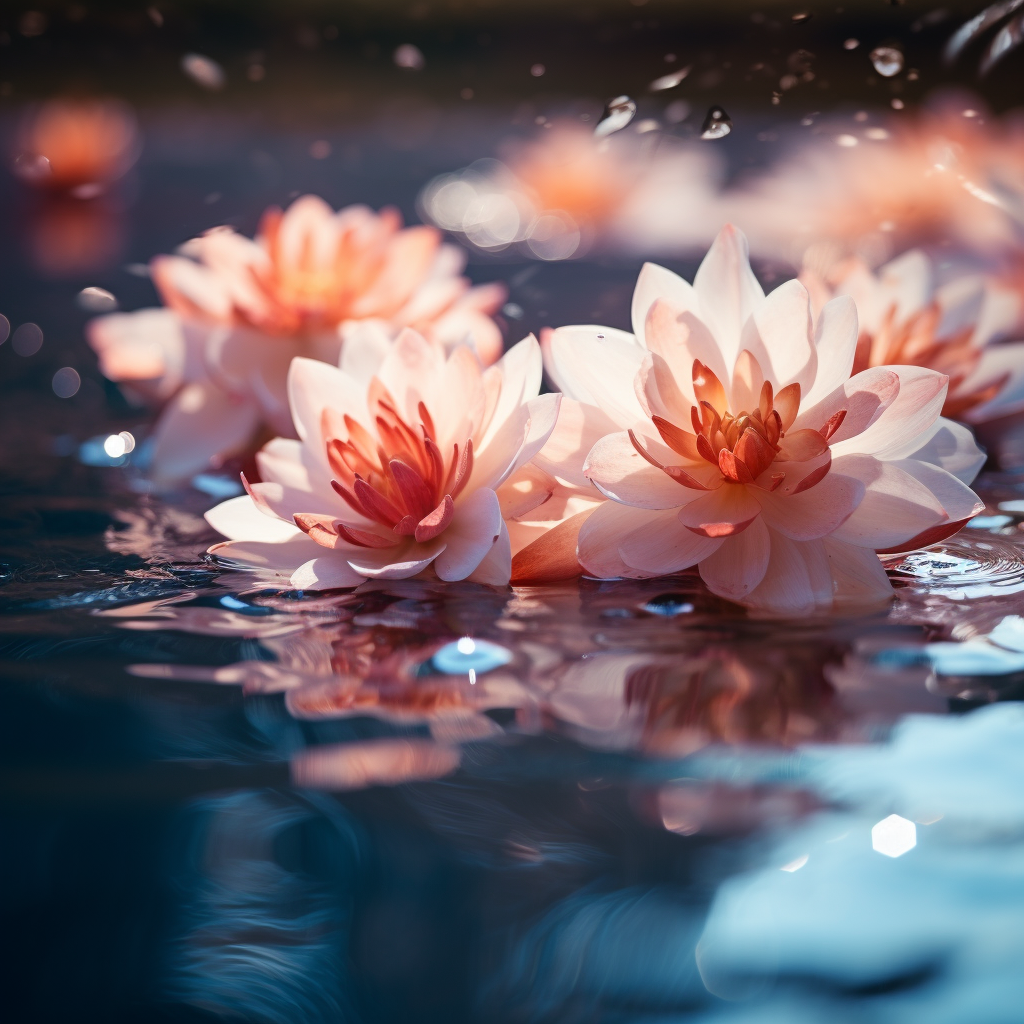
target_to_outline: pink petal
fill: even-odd
[[[392,347],[392,333],[387,321],[380,319],[368,319],[359,321],[345,320],[338,328],[341,339],[340,369],[365,389],[373,377],[379,373],[380,367]]]
[[[756,519],[743,533],[724,539],[718,549],[699,562],[700,575],[710,590],[720,597],[737,601],[747,596],[762,580],[767,570],[770,552],[769,532],[761,519]]]
[[[185,341],[182,324],[177,314],[168,309],[141,309],[131,313],[116,313],[92,319],[87,325],[86,332],[89,343],[98,356],[101,370],[108,379],[115,381],[132,381],[155,380],[169,374],[180,375],[185,359]]]
[[[532,461],[553,476],[585,488],[589,483],[583,473],[583,464],[592,447],[605,435],[619,431],[621,427],[601,409],[562,397],[555,425],[545,444]]]
[[[968,411],[963,418],[976,423],[1024,409],[1024,341],[989,346],[982,351],[978,364],[973,372],[957,390],[958,394],[980,389],[1005,376],[1007,380],[994,398]]]
[[[974,480],[986,460],[986,454],[978,447],[969,428],[941,417],[936,422],[923,444],[906,453],[906,457],[938,466],[951,473],[964,483],[969,484]]]
[[[829,609],[833,599],[831,568],[824,540],[797,542],[769,530],[770,556],[764,579],[742,600],[745,605],[766,613],[791,615]]]
[[[613,579],[622,577],[643,578],[651,574],[633,568],[625,563],[617,550],[624,537],[636,530],[660,521],[659,513],[610,502],[606,502],[596,508],[580,529],[578,540],[577,557],[586,575],[602,579]]]
[[[674,573],[694,565],[713,554],[722,545],[722,540],[698,534],[681,524],[674,509],[649,512],[642,524],[626,534],[619,542],[618,551],[623,561],[638,573],[652,577]]]
[[[726,225],[719,234],[700,266],[694,279],[694,289],[700,301],[701,319],[710,330],[720,348],[725,365],[731,369],[739,353],[743,326],[764,299],[764,293],[750,268],[747,241],[744,234],[731,225]]]
[[[406,328],[399,335],[381,365],[378,377],[380,381],[396,401],[400,413],[412,418],[418,404],[422,400],[429,409],[441,408],[446,398],[451,401],[454,396],[446,396],[443,387],[445,361],[443,348],[438,344],[429,342],[413,330]]]
[[[554,479],[535,464],[527,464],[505,481],[497,491],[502,516],[505,520],[522,518],[548,500],[558,485]]]
[[[816,371],[812,385],[809,390],[804,391],[803,406],[808,409],[823,399],[845,383],[850,377],[853,365],[858,337],[858,322],[857,307],[850,296],[840,296],[826,303],[817,316],[814,342],[817,354]]]
[[[166,305],[185,318],[204,318],[224,323],[230,322],[233,306],[230,296],[221,279],[207,268],[196,263],[192,260],[176,256],[157,256],[150,265],[152,279]]]
[[[278,543],[296,539],[303,534],[293,523],[269,516],[259,508],[247,493],[218,504],[203,515],[211,527],[229,539]]]
[[[322,590],[352,588],[364,583],[364,576],[352,568],[342,555],[321,554],[299,566],[292,574],[290,582],[292,587],[297,590]]]
[[[985,504],[971,489],[954,475],[939,467],[916,459],[904,459],[893,464],[911,475],[933,494],[944,510],[948,519],[952,522],[959,522],[969,519],[983,511]]]
[[[880,461],[868,455],[849,455],[834,459],[830,475],[846,476],[861,482],[866,488],[863,498],[850,516],[834,533],[835,540],[875,549],[892,548],[945,521],[946,513],[936,496],[923,484],[896,463]],[[817,488],[813,488],[805,494],[813,495]]]
[[[819,482],[812,487],[794,494],[764,493],[758,495],[766,523],[776,532],[797,541],[811,541],[833,533],[853,514],[865,496],[865,484],[858,478],[842,475],[833,462],[832,470]]]
[[[491,437],[513,418],[523,403],[536,397],[539,393],[542,381],[543,365],[540,347],[534,335],[529,335],[516,344],[488,371],[488,375],[497,373],[501,381],[497,402],[479,445],[481,449],[486,446]]]
[[[631,309],[632,325],[637,342],[650,349],[646,336],[646,325],[651,308],[657,300],[666,300],[680,312],[690,311],[699,319],[699,301],[693,287],[678,275],[656,264],[646,262],[641,269],[633,294]]]
[[[755,306],[751,317],[743,327],[741,345],[756,356],[767,378],[771,381],[776,392],[792,383],[800,383],[801,391],[806,393],[814,379],[817,368],[817,357],[812,338],[812,327],[809,298],[806,289],[798,280],[792,279],[779,286]]]
[[[451,523],[443,536],[446,548],[435,560],[434,569],[440,579],[450,581],[465,579],[476,569],[501,537],[503,524],[498,497],[492,489],[480,488],[465,496],[457,503]],[[512,555],[509,551],[509,565]]]
[[[737,534],[743,531],[761,514],[762,508],[759,502],[764,492],[759,492],[757,498],[746,485],[727,483],[702,495],[678,510],[678,521],[692,531],[705,537],[720,538]]]
[[[411,578],[427,568],[445,549],[445,537],[421,544],[410,540],[397,544],[393,549],[365,549],[355,554],[346,551],[347,560],[350,567],[361,575],[369,578],[390,579],[394,580]]]
[[[851,436],[848,431],[848,417],[831,441],[834,459],[845,454],[863,453],[874,454],[881,458],[892,458],[894,454],[905,449],[910,440],[926,434],[938,419],[946,397],[948,380],[945,375],[926,368],[907,366],[892,367],[900,382],[899,393],[882,414],[856,436]]]
[[[185,386],[171,400],[162,413],[157,424],[152,461],[152,475],[157,481],[168,482],[182,480],[209,469],[212,464],[244,448],[251,440],[259,421],[259,414],[255,403],[230,396],[209,383],[196,382]]]
[[[695,360],[710,368],[720,381],[728,381],[731,377],[716,340],[706,324],[690,310],[681,310],[669,301],[659,299],[652,305],[648,314],[645,332],[647,348],[664,360],[670,374],[688,404],[696,404],[693,383],[693,367]]]
[[[891,584],[877,555],[871,549],[842,542],[828,536],[823,542],[830,566],[833,586],[833,605],[838,608],[861,611],[884,607],[892,602],[894,596]]]
[[[301,442],[292,439],[276,438],[269,442],[255,455],[261,481],[279,483],[297,490],[309,491],[313,489],[308,471],[302,460],[303,450]]]
[[[688,424],[693,403],[683,395],[675,379],[667,362],[657,353],[649,352],[641,366],[635,379],[635,391],[638,400],[648,416],[659,416],[671,422]]]
[[[879,419],[899,395],[900,379],[892,367],[875,367],[857,374],[814,405],[808,406],[805,402],[790,429],[795,430],[807,428],[817,430],[824,426],[835,413],[845,409],[846,415],[840,427],[830,440],[833,445],[847,438],[854,438]]]
[[[512,571],[512,558],[509,533],[504,520],[501,524],[501,533],[498,539],[474,570],[465,578],[470,582],[478,583],[492,586],[508,586]]]
[[[628,505],[648,509],[663,509],[676,508],[704,493],[678,484],[663,471],[653,466],[639,455],[625,431],[604,436],[591,450],[584,465],[584,476],[609,498]]]
[[[577,546],[579,534],[583,525],[598,506],[593,506],[564,520],[543,533],[535,540],[516,552],[511,563],[512,580],[516,583],[531,583],[550,582],[577,577],[582,570],[577,558]]]

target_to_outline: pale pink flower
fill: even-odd
[[[438,578],[505,585],[511,574],[511,548],[496,489],[538,452],[554,427],[560,394],[538,396],[542,371],[540,348],[533,337],[522,340],[486,371],[471,349],[461,345],[446,357],[442,346],[406,329],[398,338],[367,385],[343,369],[305,358],[294,359],[288,377],[289,400],[299,440],[275,438],[256,455],[262,481],[248,486],[249,495],[223,503],[206,514],[210,524],[231,540],[209,549],[220,557],[290,572],[292,587],[311,590],[352,587],[369,578],[404,579],[431,568]]]
[[[547,372],[565,393],[558,424],[545,451],[562,451],[561,466],[544,465],[564,480],[589,481],[610,498],[589,516],[579,533],[578,557],[587,574],[602,578],[659,576],[697,565],[708,588],[722,597],[776,613],[888,600],[892,591],[876,552],[905,550],[934,542],[956,531],[983,506],[968,486],[984,459],[966,428],[940,417],[948,378],[932,370],[910,366],[878,367],[850,377],[858,336],[856,307],[847,295],[830,300],[813,323],[807,291],[799,281],[788,281],[766,297],[749,267],[745,237],[726,226],[699,268],[693,285],[650,263],[642,270],[633,299],[634,335],[601,327],[567,327],[554,332],[546,342]]]
[[[435,227],[402,227],[398,212],[352,205],[336,213],[315,195],[297,199],[287,211],[268,210],[254,241],[225,228],[215,229],[181,247],[181,255],[156,257],[151,275],[167,306],[98,318],[89,325],[89,338],[107,377],[130,386],[151,400],[167,402],[157,426],[153,476],[170,481],[187,478],[249,445],[261,427],[286,436],[292,432],[285,383],[290,362],[296,355],[338,363],[366,379],[375,371],[401,329],[410,327],[447,348],[471,344],[484,364],[491,364],[503,350],[500,331],[490,316],[504,300],[504,287],[494,284],[473,288],[461,274],[465,254],[443,242]]]
[[[858,122],[816,127],[819,134],[770,170],[727,197],[724,209],[748,226],[756,255],[786,256],[798,266],[809,245],[827,246],[838,258],[855,254],[875,266],[910,246],[954,243],[984,255],[1015,250],[1019,242],[1014,207],[1019,207],[1024,170],[1024,134],[1018,125],[989,118],[978,103],[960,99],[914,115],[906,113],[876,123]]]
[[[920,250],[911,250],[874,273],[860,260],[852,259],[832,266],[824,275],[807,268],[800,276],[818,310],[834,295],[851,295],[857,304],[860,329],[853,373],[879,365],[906,364],[927,367],[948,375],[949,382],[943,415],[975,423],[1024,408],[1024,342],[992,344],[1006,338],[1021,325],[1024,295],[999,280],[979,274],[958,277],[938,287],[930,258]]]

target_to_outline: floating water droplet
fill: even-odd
[[[524,314],[524,310],[519,304],[512,302],[507,302],[502,308],[503,314],[511,319],[517,320],[522,318]]]
[[[393,54],[393,60],[396,66],[412,70],[421,70],[425,65],[425,58],[421,50],[413,44],[403,44],[396,48]]]
[[[594,134],[598,137],[607,136],[624,128],[632,121],[636,113],[636,104],[628,95],[621,95],[610,101],[595,129]]]
[[[512,653],[506,648],[494,643],[469,637],[463,637],[456,641],[445,645],[433,655],[431,662],[435,670],[444,674],[457,675],[482,674],[509,663],[513,657]]]
[[[226,81],[226,73],[220,64],[208,57],[194,53],[188,53],[182,58],[181,65],[183,72],[204,88],[213,91],[223,88]]]
[[[871,50],[870,59],[876,71],[884,77],[892,77],[896,75],[904,68],[904,54],[897,48],[889,46],[881,46]]]
[[[709,140],[718,139],[724,137],[732,131],[732,123],[731,119],[724,109],[718,106],[714,106],[709,109],[701,128],[700,138]]]
[[[682,594],[667,593],[653,598],[643,605],[643,610],[653,614],[665,617],[671,617],[683,614],[688,614],[694,612],[694,605]]]
[[[77,371],[71,367],[65,367],[58,370],[52,378],[52,389],[59,398],[69,398],[74,396],[80,388],[81,378]]]
[[[102,313],[116,310],[118,306],[117,298],[106,289],[94,286],[83,288],[79,293],[76,300],[79,307],[90,312]]]
[[[687,66],[677,71],[660,77],[651,82],[648,88],[653,92],[669,90],[676,87],[687,77],[691,70],[691,66]]]

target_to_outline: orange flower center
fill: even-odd
[[[452,520],[455,500],[467,483],[473,467],[473,439],[453,444],[451,451],[443,454],[437,444],[435,426],[423,401],[418,404],[419,423],[413,427],[398,413],[394,399],[375,378],[370,388],[370,407],[375,417],[376,437],[353,417],[325,409],[322,426],[329,464],[335,477],[331,485],[356,513],[390,530],[391,537],[335,524],[339,535],[352,543],[369,547],[391,547],[400,536],[412,536],[421,543],[440,535]]]
[[[651,419],[665,444],[689,463],[697,463],[687,472],[683,467],[659,463],[640,443],[633,432],[628,432],[634,447],[645,459],[684,486],[705,490],[710,488],[691,474],[704,462],[719,470],[724,480],[735,483],[753,484],[774,490],[785,480],[786,470],[782,465],[768,478],[759,479],[774,463],[805,462],[829,452],[828,441],[840,427],[846,415],[845,410],[838,411],[820,430],[803,429],[787,434],[799,411],[801,385],[792,383],[775,394],[770,381],[762,383],[757,408],[739,413],[730,413],[725,390],[717,376],[696,359],[693,365],[693,385],[698,404],[690,409],[692,432],[655,414]],[[821,477],[829,470],[826,462]]]

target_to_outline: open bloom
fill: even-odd
[[[403,229],[398,211],[351,206],[336,213],[315,195],[297,199],[287,211],[268,210],[254,241],[225,228],[215,229],[181,247],[181,255],[156,257],[150,271],[166,307],[101,317],[90,324],[89,339],[108,378],[128,384],[151,399],[167,402],[156,431],[155,478],[184,479],[248,445],[261,426],[280,434],[291,434],[285,379],[292,358],[302,356],[338,362],[339,354],[350,370],[367,378],[380,364],[397,334],[408,326],[446,347],[470,344],[485,364],[493,362],[503,350],[500,331],[490,316],[505,298],[502,285],[473,287],[460,275],[465,256],[455,247],[443,245],[436,228],[420,226]],[[358,366],[344,351],[358,337]]]
[[[446,357],[442,346],[407,329],[401,334],[368,384],[333,366],[305,358],[294,359],[288,377],[289,400],[299,440],[276,438],[256,456],[262,481],[248,486],[248,495],[220,504],[206,515],[212,525],[231,540],[209,549],[218,556],[290,572],[293,587],[313,590],[356,586],[367,578],[404,579],[431,568],[438,578],[505,585],[511,574],[511,548],[496,489],[540,450],[554,426],[560,395],[538,395],[542,371],[540,348],[532,337],[523,340],[485,371],[471,349],[461,345]]]
[[[1020,325],[1024,302],[1021,292],[979,275],[965,276],[936,288],[930,258],[918,249],[901,255],[874,274],[862,261],[853,259],[834,266],[824,275],[807,270],[800,276],[812,296],[812,303],[819,309],[832,295],[847,294],[854,298],[858,310],[860,333],[852,372],[856,373],[873,366],[902,364],[930,367],[950,377],[943,415],[977,423],[1024,407],[1024,342],[992,345]]]
[[[805,250],[812,245],[827,247],[839,258],[856,254],[875,266],[910,246],[951,241],[989,257],[994,251],[1013,251],[1018,245],[1013,209],[1020,204],[1024,165],[1024,132],[986,117],[978,105],[961,101],[908,117],[905,113],[882,124],[844,124],[808,143],[774,169],[726,199],[726,209],[749,226],[754,252],[775,257],[782,253],[799,265]]]
[[[856,308],[850,296],[835,297],[812,322],[808,293],[799,281],[788,281],[766,297],[749,268],[745,238],[732,227],[724,228],[699,269],[693,285],[650,263],[640,275],[633,301],[634,336],[605,327],[559,328],[547,340],[548,372],[565,393],[557,431],[549,444],[546,468],[563,478],[584,477],[611,499],[593,511],[579,532],[578,559],[587,572],[601,578],[658,576],[696,565],[709,589],[723,597],[766,610],[791,612],[889,599],[891,589],[876,552],[905,550],[934,542],[954,532],[983,506],[967,485],[984,460],[967,429],[940,417],[948,378],[934,370],[910,366],[875,367],[850,378],[858,337]]]

